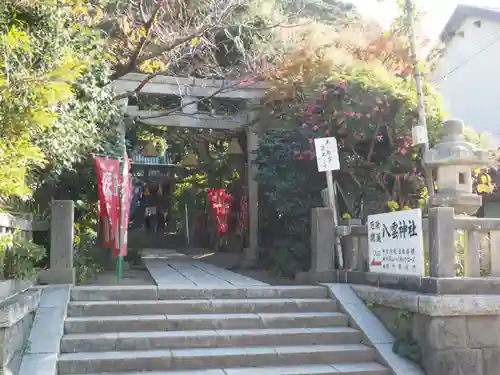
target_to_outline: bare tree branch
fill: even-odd
[[[141,64],[141,63],[138,59],[145,47],[151,35],[152,29],[156,18],[161,8],[158,6],[153,12],[148,20],[144,24],[145,35],[135,50],[125,66],[117,66],[115,69],[115,73],[111,75],[111,80],[115,80],[119,78],[132,71],[134,67]],[[142,8],[142,2],[141,4],[141,10]]]

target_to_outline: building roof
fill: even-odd
[[[456,8],[452,15],[445,26],[440,36],[441,41],[446,42],[452,38],[459,28],[464,20],[469,17],[475,17],[500,22],[500,8],[481,7],[477,6],[468,5],[460,4]]]

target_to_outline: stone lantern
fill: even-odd
[[[444,123],[442,139],[431,149],[424,154],[424,165],[430,171],[436,171],[437,177],[437,191],[431,201],[432,206],[454,207],[456,214],[464,214],[471,215],[475,214],[482,204],[482,197],[473,193],[473,188],[472,173],[473,169],[486,167],[489,163],[489,159],[487,151],[478,149],[472,144],[465,140],[463,122],[459,120],[449,120]]]

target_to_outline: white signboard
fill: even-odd
[[[424,126],[420,125],[419,125],[412,127],[412,135],[413,145],[415,146],[428,143],[428,137],[427,130]]]
[[[424,253],[422,223],[422,215],[420,209],[401,211],[396,212],[372,215],[368,216],[369,266],[371,272],[405,275],[425,276],[424,261]]]
[[[336,137],[328,137],[326,138],[315,138],[315,147],[317,163],[319,172],[324,172],[328,171],[339,170],[340,168],[339,158]]]

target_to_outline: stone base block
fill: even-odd
[[[308,272],[301,276],[303,278],[299,281],[301,281],[305,283],[313,283],[311,284],[320,283],[330,283],[334,281],[335,281],[335,275],[334,270],[309,270]]]
[[[445,193],[437,193],[431,200],[431,205],[437,207],[455,207],[455,213],[459,215],[462,214],[472,215],[475,214],[482,204],[482,197],[478,195],[474,194],[467,194],[465,193],[458,195],[453,196],[453,195]]]
[[[10,327],[0,329],[0,363],[1,367],[0,370],[5,374],[17,374],[21,363],[22,356],[24,351],[29,345],[28,338],[33,319],[33,315],[29,312],[25,317]]]
[[[500,299],[498,295],[443,295],[433,296],[412,292],[356,285],[351,287],[365,303],[372,305],[371,309],[394,335],[405,340],[410,337],[416,342],[421,354],[421,363],[427,375],[500,375]]]
[[[243,249],[244,259],[241,266],[241,267],[245,269],[251,269],[256,267],[257,265],[257,251],[251,248],[245,248]]]
[[[76,273],[75,268],[68,268],[64,269],[51,269],[42,271],[39,275],[39,283],[43,285],[62,284],[70,284],[74,285],[76,281]]]

